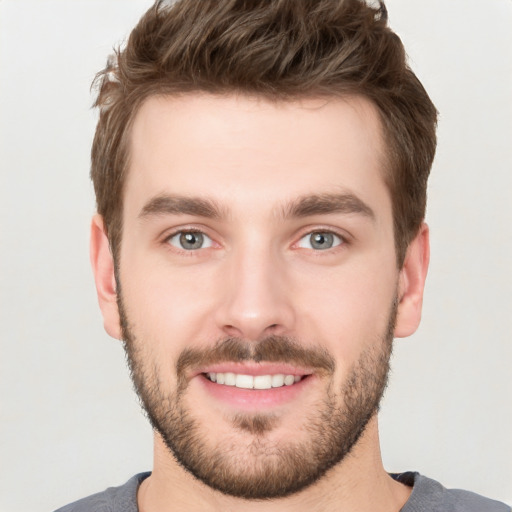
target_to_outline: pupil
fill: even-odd
[[[188,250],[193,249],[197,249],[201,247],[203,242],[203,238],[201,233],[192,233],[188,232],[190,233],[185,233],[181,234],[180,238],[180,242],[183,248]]]
[[[333,235],[328,233],[314,233],[311,238],[311,244],[313,248],[320,249],[327,249],[331,247],[333,243]]]

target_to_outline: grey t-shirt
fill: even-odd
[[[393,478],[409,486],[413,486],[413,490],[409,499],[400,512],[511,512],[511,508],[503,503],[489,499],[468,491],[448,489],[444,488],[440,483],[414,472],[408,472],[399,474],[392,474]],[[59,509],[54,512],[138,512],[136,495],[140,483],[151,473],[141,473],[133,477],[122,486],[109,488],[104,491],[80,500]]]

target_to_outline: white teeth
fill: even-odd
[[[280,387],[284,385],[284,377],[286,377],[282,374],[277,374],[272,376],[272,387]]]
[[[286,386],[290,386],[290,385],[294,384],[294,376],[292,375],[286,375],[284,379],[284,383]]]
[[[254,385],[254,379],[253,377],[248,375],[238,374],[237,376],[236,374],[235,386],[239,388],[248,389],[253,389]]]
[[[233,386],[244,389],[267,389],[276,388],[284,386],[289,386],[300,381],[302,377],[298,375],[289,375],[279,374],[254,376],[242,374],[237,374],[229,372],[224,373],[218,372],[211,372],[206,374],[207,378],[213,382],[224,385]]]
[[[255,376],[254,379],[254,389],[270,389],[272,386],[272,376],[268,375],[264,375],[260,376]]]
[[[233,373],[228,372],[226,373],[225,374],[225,379],[224,384],[230,386],[236,386],[236,375]]]

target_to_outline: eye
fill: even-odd
[[[206,248],[211,247],[213,242],[208,236],[201,232],[197,231],[181,231],[171,236],[168,240],[168,243],[173,246],[179,249],[190,251],[202,249]]]
[[[317,250],[327,250],[342,244],[344,242],[342,238],[330,232],[317,231],[308,234],[299,240],[298,247]]]

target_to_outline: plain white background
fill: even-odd
[[[47,511],[111,485],[121,484],[133,474],[151,468],[151,432],[140,410],[125,368],[122,347],[103,332],[88,260],[88,225],[95,205],[88,177],[89,150],[96,119],[88,86],[115,44],[123,39],[151,1],[147,0],[36,0],[0,0],[0,260],[1,405],[0,460],[0,512]],[[391,381],[382,409],[381,422],[383,458],[389,471],[418,470],[450,486],[466,488],[506,501],[512,502],[512,345],[511,341],[512,293],[512,0],[388,0],[390,23],[405,42],[412,65],[440,110],[439,147],[429,187],[428,221],[432,231],[432,258],[422,326],[414,337],[396,342]]]

